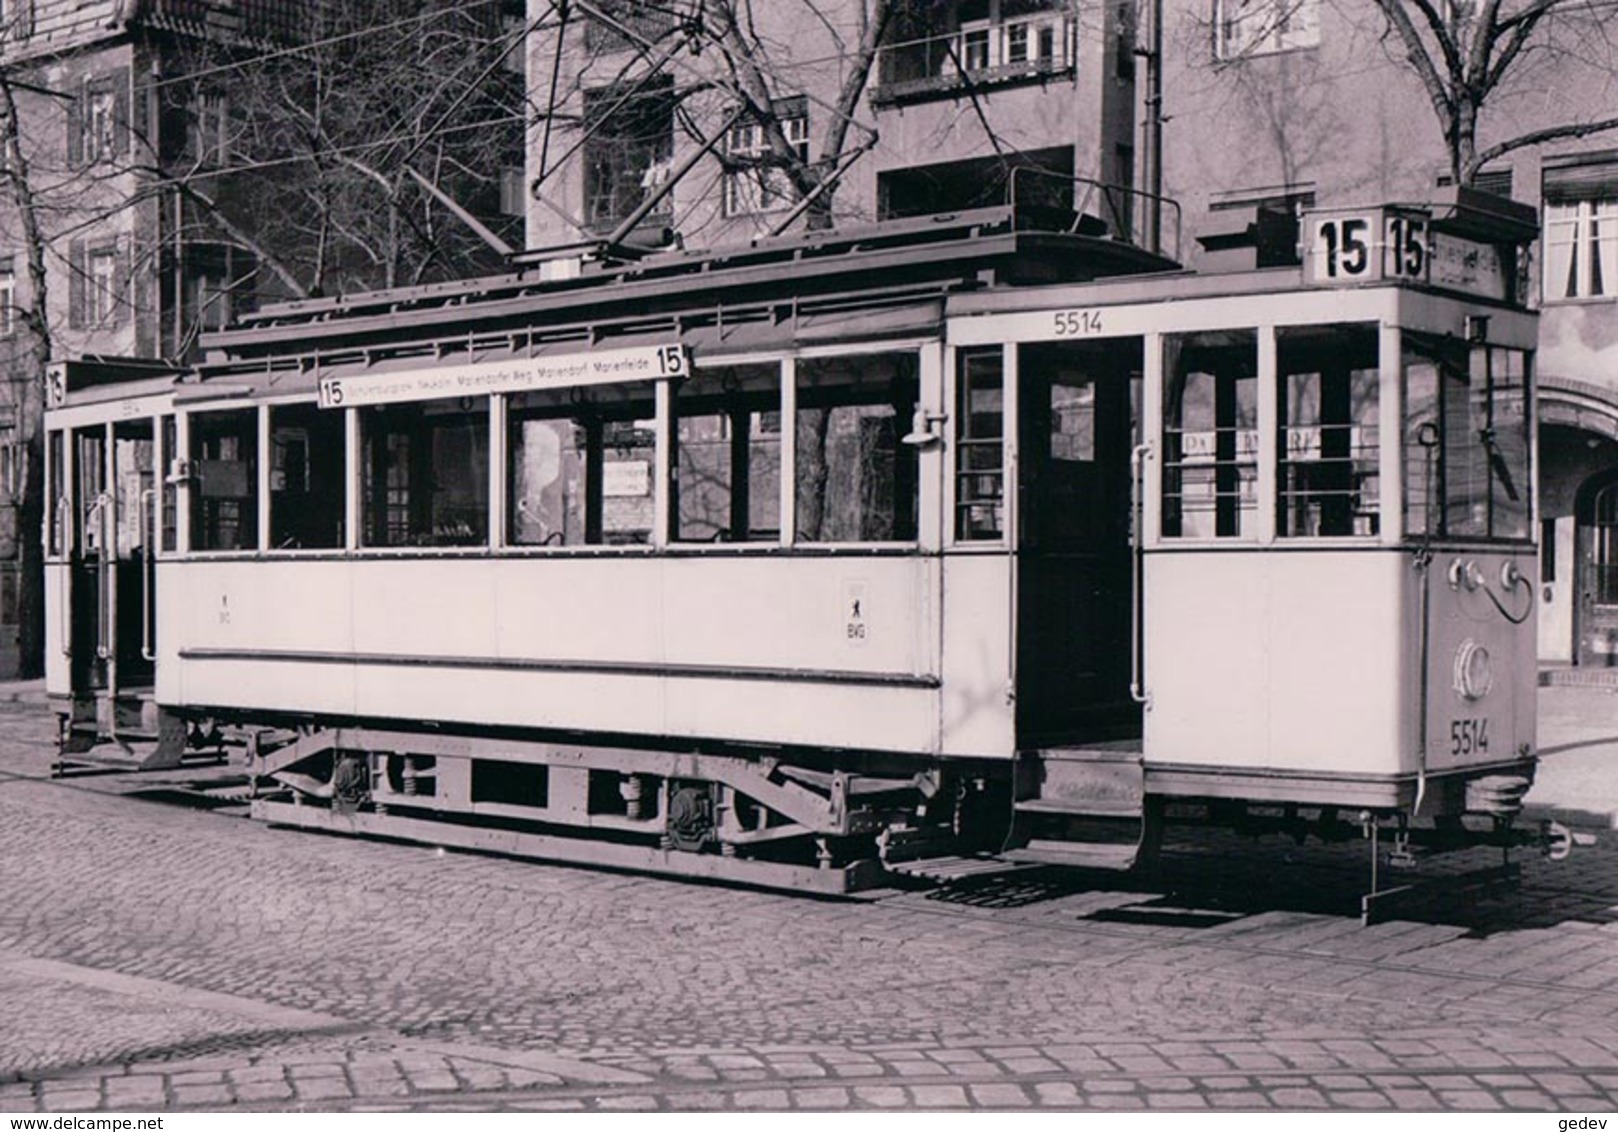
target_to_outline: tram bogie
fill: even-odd
[[[163,732],[165,757],[221,724],[247,735],[258,817],[291,824],[826,892],[850,891],[932,857],[998,850],[1116,866],[1149,855],[1168,817],[1267,823],[1328,838],[1434,821],[1452,842],[1470,813],[1505,840],[1534,768],[1532,316],[1506,282],[1375,275],[1346,288],[1301,271],[1194,277],[1109,239],[1032,230],[1014,208],[815,240],[813,272],[790,240],[727,257],[665,256],[546,283],[549,273],[271,308],[214,337],[196,373],[78,382],[70,365],[48,416],[50,686],[68,736]],[[1439,216],[1434,232],[1500,252],[1525,236]]]

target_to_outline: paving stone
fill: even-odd
[[[233,1099],[230,1089],[222,1084],[205,1084],[175,1085],[169,1090],[174,1106],[185,1107],[221,1107],[229,1105]],[[348,1095],[345,1088],[343,1095]]]
[[[1327,1092],[1327,1101],[1330,1108],[1359,1109],[1386,1109],[1392,1107],[1392,1102],[1382,1093],[1369,1090],[1349,1090]]]
[[[1307,1109],[1328,1107],[1326,1100],[1319,1090],[1303,1087],[1289,1087],[1270,1090],[1270,1098],[1277,1107],[1284,1109]]]
[[[843,1109],[849,1106],[850,1094],[848,1089],[837,1087],[815,1087],[811,1088],[795,1088],[789,1091],[795,1109],[817,1111]]]
[[[914,1104],[919,1108],[967,1108],[967,1096],[963,1087],[952,1085],[911,1085],[909,1089]]]
[[[1251,1111],[1274,1108],[1269,1099],[1262,1093],[1246,1090],[1210,1094],[1207,1098],[1215,1108]]]
[[[745,1090],[736,1092],[731,1095],[731,1103],[735,1108],[745,1110],[751,1109],[781,1111],[790,1107],[788,1092],[782,1088],[768,1090]]]
[[[910,1105],[910,1096],[903,1087],[893,1086],[862,1085],[853,1087],[853,1097],[857,1104],[878,1108],[904,1108]]]
[[[1043,1081],[1032,1084],[1037,1102],[1042,1106],[1051,1107],[1069,1106],[1078,1107],[1084,1103],[1078,1088],[1074,1083],[1065,1081]]]
[[[1032,1103],[1026,1091],[1019,1085],[1008,1083],[997,1084],[996,1083],[969,1085],[969,1095],[978,1106],[992,1108],[1019,1108],[1026,1107]]]

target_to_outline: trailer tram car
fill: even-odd
[[[272,305],[210,338],[206,363],[185,374],[67,362],[52,370],[47,422],[49,681],[66,751],[95,739],[156,740],[148,765],[172,765],[201,734],[245,735],[257,818],[288,825],[836,894],[987,851],[1123,867],[1153,847],[1166,818],[1374,838],[1372,862],[1431,844],[1544,840],[1513,822],[1535,769],[1533,315],[1515,295],[1514,254],[1533,226],[1463,195],[1442,206],[1365,208],[1306,216],[1303,266],[1196,276],[1124,242],[1010,207],[781,239],[725,251],[522,263],[496,279]]]

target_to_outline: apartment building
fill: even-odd
[[[1113,186],[1129,186],[1136,166],[1133,3],[1077,5],[1070,0],[955,0],[937,4],[835,2],[751,5],[749,23],[726,27],[712,8],[611,0],[568,6],[561,19],[546,0],[531,0],[530,88],[539,113],[529,139],[529,247],[563,246],[613,235],[655,245],[709,246],[742,240],[794,223],[805,192],[788,165],[829,184],[816,200],[837,224],[895,218],[1003,202],[1015,185],[1019,199],[1080,206],[1126,228],[1131,212]]]

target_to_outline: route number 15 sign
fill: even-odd
[[[1427,278],[1431,257],[1427,216],[1419,213],[1376,209],[1356,212],[1317,214],[1309,218],[1309,242],[1306,259],[1306,279],[1310,284],[1332,286],[1387,280],[1422,281]]]

